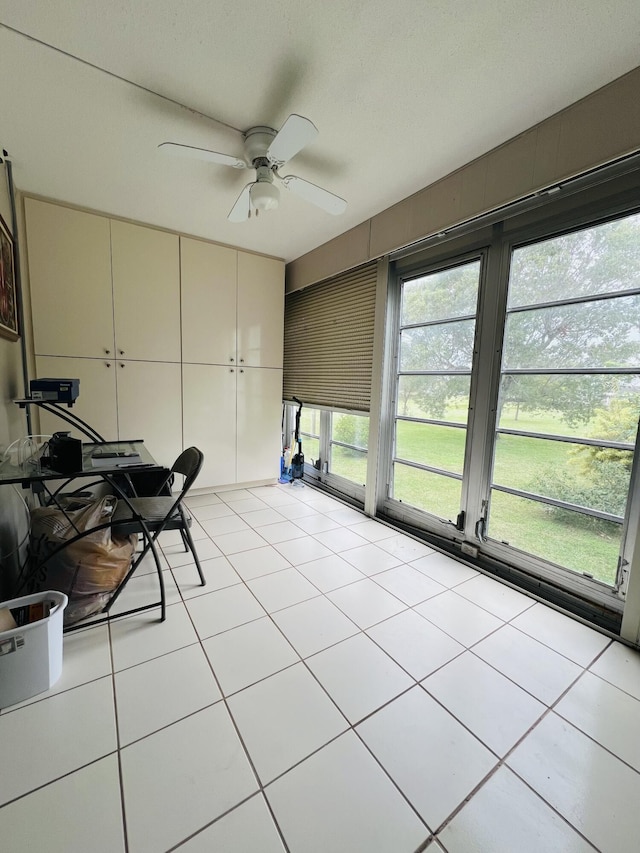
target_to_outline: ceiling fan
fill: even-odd
[[[294,175],[280,176],[279,169],[318,135],[318,130],[310,120],[297,114],[291,114],[278,131],[266,126],[256,126],[244,133],[244,159],[235,156],[177,143],[163,142],[157,147],[177,155],[200,159],[238,169],[253,168],[256,172],[256,179],[245,186],[228,215],[229,221],[240,222],[249,219],[253,210],[257,213],[277,208],[279,203],[279,191],[274,179],[292,193],[334,215],[339,215],[346,210],[347,202],[338,196],[312,183]]]

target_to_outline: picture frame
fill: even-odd
[[[18,340],[19,336],[15,266],[15,257],[13,236],[2,217],[0,215],[0,336],[13,341]]]

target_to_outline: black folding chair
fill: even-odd
[[[181,453],[168,473],[166,479],[158,485],[157,494],[149,497],[119,499],[110,524],[120,534],[141,534],[143,538],[143,549],[136,556],[124,582],[120,586],[106,608],[107,612],[112,607],[126,583],[142,560],[150,551],[153,555],[158,573],[161,597],[161,621],[165,620],[166,610],[165,591],[160,560],[156,546],[157,539],[163,531],[179,530],[186,551],[191,550],[202,586],[206,584],[205,579],[190,530],[192,519],[182,502],[200,472],[203,461],[203,453],[195,447],[190,447]],[[185,477],[181,491],[177,496],[167,495],[166,485],[174,473]]]

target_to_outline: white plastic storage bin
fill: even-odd
[[[0,708],[5,708],[47,690],[55,684],[62,672],[63,649],[63,614],[68,602],[67,595],[57,591],[45,591],[0,603],[0,608],[14,609],[21,606],[50,601],[50,611],[47,617],[23,626],[0,632]]]

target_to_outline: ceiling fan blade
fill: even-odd
[[[270,144],[267,155],[272,162],[283,164],[289,160],[303,148],[316,138],[318,130],[310,120],[297,114],[291,114],[285,122]]]
[[[247,167],[244,161],[234,156],[182,144],[169,142],[158,144],[158,148],[175,155],[197,159],[230,166],[237,169],[243,169]]]
[[[249,218],[251,209],[250,192],[251,187],[257,182],[249,182],[243,189],[227,217],[230,222],[240,222],[245,221]]]
[[[332,193],[314,184],[296,176],[290,175],[281,179],[286,188],[298,196],[331,214],[336,215],[343,214],[347,207],[347,202],[343,199]]]

